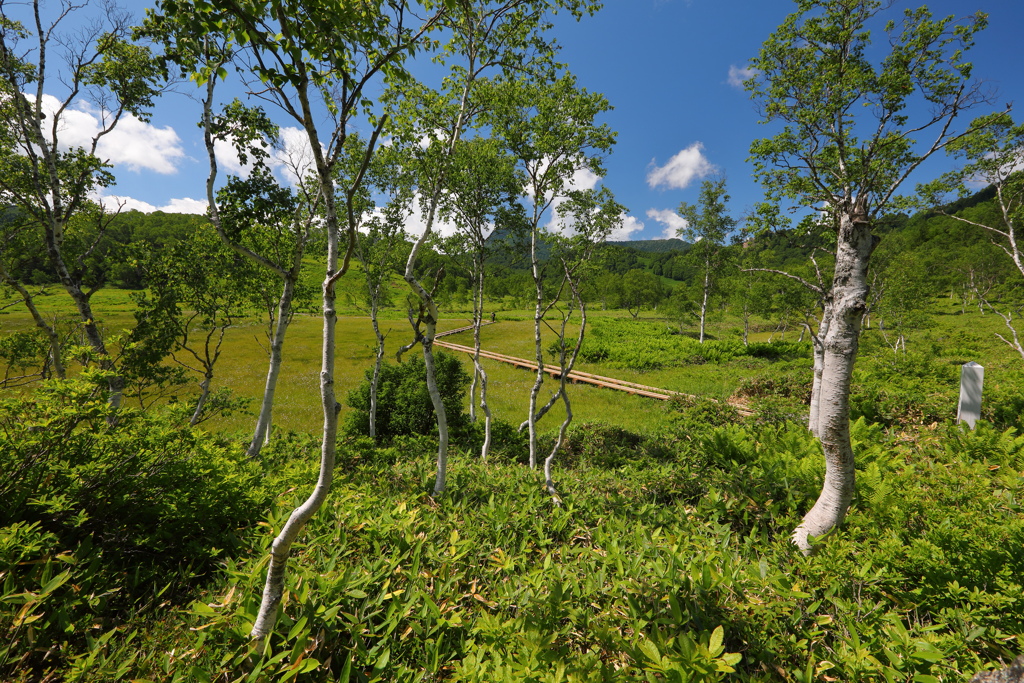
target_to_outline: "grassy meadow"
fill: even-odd
[[[946,298],[933,301],[929,325],[910,334],[906,349],[912,354],[928,353],[944,365],[955,366],[972,360],[986,366],[986,385],[997,387],[1015,382],[1021,370],[1021,360],[995,334],[1007,332],[1003,320]],[[297,313],[288,330],[274,416],[275,428],[316,433],[321,422],[319,383],[322,321],[314,312]],[[771,370],[772,362],[746,358],[721,363],[683,364],[649,371],[581,361],[576,366],[579,370],[723,401],[733,394],[745,379]],[[267,326],[254,317],[227,330],[221,359],[217,364],[214,388],[227,388],[236,396],[251,399],[250,412],[254,412],[264,389],[267,358]],[[340,292],[337,337],[336,385],[343,412],[346,392],[357,386],[373,363],[375,340],[368,316],[345,302],[357,299],[355,275]],[[576,422],[601,422],[629,429],[653,429],[664,423],[664,412],[657,401],[585,385],[573,385],[570,393]],[[495,417],[517,424],[525,417],[533,373],[486,359],[482,360],[489,377],[489,403]],[[534,356],[532,311],[497,309],[498,322],[481,329],[481,345],[487,350],[529,359]],[[133,325],[131,292],[107,287],[94,294],[93,305],[107,336],[122,334]],[[879,363],[887,364],[903,355],[889,348],[883,331],[874,326],[863,330],[859,378]],[[384,312],[380,330],[386,335],[386,361],[394,362],[395,352],[411,338],[410,326],[402,313],[394,309]],[[750,342],[793,341],[801,337],[798,327],[781,330],[770,321],[755,320]],[[68,297],[55,285],[38,303],[44,316],[74,318],[75,312]],[[0,335],[32,328],[32,319],[22,307],[0,310]],[[238,413],[208,421],[207,428],[223,432],[248,431],[254,418],[247,413]],[[739,321],[720,314],[708,324],[708,339],[737,339],[740,335]],[[453,311],[439,321],[439,333],[470,324],[471,311]],[[592,311],[588,314],[592,325],[606,318],[631,319],[625,311]],[[656,311],[644,311],[639,319],[674,329],[676,325],[659,317]],[[560,404],[541,424],[553,429],[565,414]],[[472,331],[444,338],[455,343],[472,346]],[[556,390],[556,382],[548,378],[541,393],[542,402]],[[548,326],[541,326],[544,349],[556,338]],[[473,365],[468,355],[457,354],[470,373]],[[950,394],[950,415],[955,414],[956,392]],[[193,373],[195,384],[183,391],[198,391],[199,373]],[[570,325],[568,334],[575,335],[578,328]],[[809,361],[794,364],[809,367]]]
[[[481,464],[473,439],[452,443],[448,490],[438,501],[430,497],[437,441],[428,435],[402,436],[382,445],[352,434],[341,436],[334,490],[295,545],[277,629],[263,652],[248,641],[265,574],[269,542],[317,479],[320,319],[298,314],[289,330],[276,409],[277,438],[253,461],[240,448],[254,417],[240,414],[193,429],[172,422],[160,411],[128,412],[115,424],[88,383],[57,385],[24,401],[0,401],[0,494],[13,511],[0,539],[0,680],[334,682],[444,681],[586,683],[591,681],[952,683],[1013,660],[1024,638],[1023,538],[1024,438],[1019,433],[1024,363],[994,336],[1003,320],[936,298],[928,326],[911,332],[906,353],[893,351],[878,328],[864,330],[852,400],[858,493],[845,522],[809,559],[795,552],[787,537],[822,487],[822,451],[799,420],[811,363],[807,355],[665,358],[658,368],[640,372],[619,359],[580,364],[583,370],[722,400],[742,387],[759,413],[748,420],[713,402],[665,403],[583,385],[570,387],[576,421],[555,468],[564,506],[554,507],[538,474],[523,466],[524,440],[509,429],[497,434],[491,460]],[[265,327],[255,318],[229,329],[214,385],[257,400],[266,374]],[[340,399],[373,362],[369,320],[350,307],[339,317],[337,383]],[[525,413],[532,373],[488,361],[494,416],[516,425]],[[954,424],[959,366],[970,359],[986,366],[986,421],[972,432]],[[484,348],[526,358],[534,355],[530,312],[501,310],[482,334]],[[657,337],[668,323],[649,310],[635,324],[622,312],[594,311],[591,319],[610,347],[639,345],[639,338],[612,338],[634,328]],[[93,299],[108,335],[131,324],[132,303],[126,292],[102,289]],[[714,319],[709,332],[718,350],[737,347],[738,320]],[[408,323],[393,310],[387,317],[388,359],[408,337]],[[0,314],[0,336],[28,326],[27,315],[12,307]],[[71,314],[56,295],[44,299],[48,316]],[[758,320],[752,341],[768,341],[775,325]],[[561,416],[554,412],[541,423],[545,447]],[[441,331],[466,325],[465,311],[443,318]],[[468,332],[450,340],[471,344]]]

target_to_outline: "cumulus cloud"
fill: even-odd
[[[233,144],[226,140],[214,140],[214,152],[219,170],[231,175],[235,175],[244,179],[249,177],[251,164],[243,165]]]
[[[115,195],[107,195],[100,193],[94,193],[90,198],[100,204],[108,211],[128,211],[135,210],[145,213],[151,213],[155,211],[170,213],[205,214],[207,207],[206,201],[189,198],[178,198],[172,199],[165,205],[159,206],[127,196]]]
[[[426,228],[426,223],[423,207],[421,201],[421,196],[418,192],[413,199],[411,215],[406,219],[405,231],[411,238],[417,238],[421,236]],[[432,232],[443,237],[449,237],[457,232],[458,228],[454,223],[450,223],[443,220],[440,215],[436,215],[432,228]]]
[[[266,162],[270,169],[288,185],[296,185],[300,179],[316,169],[307,134],[299,127],[282,127],[280,131],[279,144],[273,148],[268,148],[269,157]],[[214,151],[220,169],[227,173],[244,179],[249,177],[252,169],[252,163],[242,164],[234,144],[228,140],[217,140],[214,144]]]
[[[716,168],[703,154],[703,145],[699,141],[677,153],[663,166],[656,166],[653,159],[651,163],[652,167],[647,176],[647,183],[652,188],[663,186],[675,189],[684,189],[694,180],[708,176],[715,172]]]
[[[272,151],[270,164],[281,176],[285,180],[291,184],[297,184],[300,179],[316,169],[309,140],[304,130],[296,127],[282,127],[280,131],[280,145]]]
[[[99,140],[95,155],[116,166],[123,166],[133,171],[148,170],[167,175],[177,172],[179,162],[186,157],[179,137],[172,127],[160,128],[145,122],[130,114],[125,114],[114,129]],[[74,147],[90,147],[94,137],[100,132],[104,113],[97,108],[86,103],[80,103],[77,109],[67,109],[61,115],[58,141],[60,148],[65,150]],[[61,103],[53,96],[43,95],[42,108],[51,122]]]
[[[612,230],[608,238],[609,241],[624,241],[632,239],[633,234],[643,230],[645,224],[635,217],[624,213],[621,217],[619,226]]]
[[[738,67],[730,64],[728,76],[728,84],[739,89],[744,89],[744,82],[757,75],[758,71],[751,67]]]
[[[623,212],[617,227],[612,229],[607,239],[611,241],[628,241],[634,233],[642,231],[645,223]],[[588,169],[584,168],[576,170],[566,185],[565,190],[595,190],[602,177]],[[548,231],[570,235],[574,233],[572,222],[559,215],[558,209],[565,201],[565,197],[557,196],[551,203],[551,217],[547,226]]]
[[[576,170],[563,189],[567,192],[574,190],[593,190],[602,178],[588,169],[583,168]],[[571,233],[572,229],[559,214],[558,209],[567,199],[563,196],[555,196],[550,205],[550,218],[547,228],[554,232]]]
[[[172,213],[205,214],[209,204],[204,200],[199,200],[191,198],[172,198],[168,204],[157,210]]]
[[[668,209],[653,209],[648,209],[646,213],[647,217],[660,223],[664,226],[662,237],[666,239],[677,238],[681,230],[685,229],[688,225],[687,221],[677,213]]]

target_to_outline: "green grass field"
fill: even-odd
[[[929,351],[956,365],[973,359],[986,367],[986,381],[995,384],[1015,381],[1023,362],[994,333],[1007,331],[1002,320],[993,314],[981,315],[975,307],[962,310],[959,304],[945,298],[934,301],[930,326],[914,332],[908,340],[909,352]],[[285,355],[275,405],[275,428],[317,434],[321,424],[319,385],[322,321],[315,313],[296,314],[285,341]],[[770,364],[750,358],[704,365],[684,365],[645,372],[609,367],[600,363],[578,363],[579,370],[721,400],[731,395],[745,378],[764,370]],[[236,396],[252,398],[252,412],[262,395],[267,369],[267,332],[264,324],[253,318],[228,330],[221,359],[217,365],[214,388],[229,388]],[[336,388],[341,403],[373,364],[374,339],[370,321],[350,302],[358,300],[357,278],[352,277],[341,293],[337,337]],[[633,429],[652,430],[665,423],[665,411],[659,401],[585,385],[572,385],[570,396],[576,422],[601,422]],[[483,360],[490,379],[489,402],[495,417],[517,424],[525,418],[533,373],[494,361]],[[497,323],[483,327],[481,338],[484,349],[528,359],[534,357],[532,311],[499,311]],[[108,337],[123,333],[133,325],[131,292],[104,288],[93,296],[94,309]],[[380,326],[387,337],[386,359],[393,363],[395,351],[411,338],[410,327],[397,307],[385,312]],[[882,332],[876,326],[863,331],[860,369],[896,356],[886,345]],[[45,316],[74,319],[75,312],[69,298],[55,285],[37,303]],[[12,306],[0,311],[0,335],[31,328],[32,322],[24,306]],[[246,433],[252,426],[252,415],[238,413],[206,423],[209,429]],[[710,338],[736,338],[739,322],[726,316],[710,323]],[[751,334],[751,341],[798,338],[799,332],[791,328],[787,333],[771,332],[773,325],[759,320],[761,331]],[[439,332],[468,325],[469,311],[457,311],[439,321]],[[554,429],[565,414],[560,404],[541,424],[542,430]],[[606,317],[628,318],[626,311],[592,311],[591,321]],[[540,397],[544,402],[558,388],[555,381],[547,378]],[[472,345],[471,331],[446,338],[456,343]],[[542,327],[544,348],[554,339],[552,330]],[[658,321],[657,312],[646,311],[640,320]],[[468,372],[472,369],[470,357],[459,353]],[[195,383],[183,391],[197,391],[199,376],[195,374]]]

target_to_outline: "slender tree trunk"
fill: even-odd
[[[849,398],[852,374],[859,344],[860,326],[868,295],[867,266],[876,242],[867,218],[856,204],[853,209],[842,215],[837,238],[836,261],[828,328],[821,338],[823,350],[818,429],[826,463],[826,471],[821,495],[793,533],[792,540],[805,555],[813,552],[809,537],[820,537],[842,523],[854,493],[854,456],[850,439]]]
[[[338,249],[336,232],[329,229],[328,248],[327,274],[323,286],[323,312],[322,359],[320,379],[322,409],[324,417],[319,474],[313,491],[306,501],[294,510],[272,544],[268,569],[260,608],[250,636],[254,640],[260,642],[273,630],[284,589],[284,579],[291,548],[300,531],[324,502],[331,486],[335,464],[338,417],[341,407],[335,399],[334,378],[337,315],[336,311],[334,282],[338,276]],[[327,198],[329,216],[333,214],[333,190]]]
[[[385,337],[380,331],[378,316],[378,303],[376,294],[371,297],[371,321],[377,342],[374,369],[370,384],[369,431],[370,438],[376,441],[377,437],[377,410],[380,376],[385,350]]]
[[[531,271],[535,286],[535,311],[534,324],[535,358],[537,366],[535,380],[530,393],[528,408],[529,412],[527,418],[529,441],[529,468],[536,469],[537,463],[537,445],[536,414],[538,396],[544,380],[544,363],[541,333],[541,327],[543,315],[543,287],[537,255],[537,228],[532,231],[531,242]]]
[[[54,373],[58,379],[65,379],[66,371],[61,356],[61,348],[59,336],[53,326],[51,326],[41,314],[35,305],[33,295],[19,282],[10,277],[8,271],[0,263],[0,276],[4,282],[16,290],[23,300],[37,327],[43,331],[47,338],[49,346],[49,353]]]
[[[437,472],[432,497],[437,498],[443,493],[446,487],[447,455],[449,437],[446,412],[436,381],[436,369],[433,351],[433,344],[436,332],[436,322],[431,315],[426,321],[426,333],[422,342],[425,362],[427,388],[433,404],[437,419],[439,442],[437,458]]]
[[[824,360],[824,350],[821,342],[820,331],[818,335],[812,336],[813,359],[813,373],[808,422],[808,429],[816,437],[820,436],[819,429],[820,397],[822,376]]]
[[[480,361],[481,342],[480,338],[483,310],[483,291],[484,277],[482,261],[478,270],[478,284],[474,297],[474,385],[476,381],[476,377],[480,377],[480,407],[484,414],[484,440],[481,451],[481,459],[486,462],[491,444],[491,414],[487,401],[487,375]],[[473,397],[471,392],[471,407],[472,405]]]
[[[283,358],[283,346],[286,332],[291,316],[291,305],[294,294],[295,281],[293,277],[285,277],[279,303],[276,323],[271,342],[268,372],[260,411],[255,428],[253,438],[247,451],[248,457],[258,457],[262,447],[269,442],[272,425],[272,413],[278,379]]]
[[[339,234],[333,175],[323,156],[318,132],[315,127],[307,90],[299,87],[297,97],[301,104],[306,134],[316,162],[320,193],[324,208],[327,237],[327,257],[325,278],[322,287],[323,309],[322,358],[320,380],[323,425],[320,464],[317,482],[310,496],[292,512],[284,526],[272,543],[268,570],[260,607],[250,635],[259,646],[273,629],[284,589],[284,579],[291,548],[300,531],[321,506],[326,498],[333,480],[336,456],[338,418],[341,407],[335,396],[336,325],[337,321],[335,283],[347,271],[355,244],[355,226],[350,219],[348,226],[348,245],[343,264],[339,270]],[[371,149],[379,131],[379,127],[371,140]]]
[[[65,283],[65,288],[72,297],[83,321],[83,327],[89,344],[99,357],[99,367],[112,373],[107,382],[110,395],[107,401],[111,407],[117,408],[121,406],[125,382],[123,377],[115,370],[113,361],[109,356],[91,308],[91,304],[88,297],[77,284],[72,283],[69,276]]]
[[[82,321],[86,338],[90,346],[97,355],[100,368],[109,371],[111,375],[107,381],[109,393],[108,404],[114,408],[119,408],[122,402],[125,379],[115,371],[114,365],[108,353],[96,322],[88,295],[82,291],[80,284],[71,274],[63,260],[59,245],[60,236],[63,232],[63,226],[56,225],[52,228],[48,227],[44,232],[50,262],[65,289],[71,297]]]
[[[476,395],[479,378],[479,370],[477,366],[476,359],[477,354],[474,354],[474,370],[469,390],[469,414],[470,422],[474,423],[477,421],[476,410]]]
[[[567,428],[571,424],[573,417],[570,400],[564,386],[565,381],[564,376],[568,373],[563,373],[562,386],[560,390],[560,394],[566,411],[566,416],[560,425],[554,445],[549,455],[545,458],[544,465],[545,489],[552,498],[553,504],[557,507],[561,507],[562,500],[553,481],[552,474],[552,468],[555,457],[560,450],[564,441]]]
[[[705,326],[707,307],[710,288],[710,270],[706,269],[705,273],[700,318],[700,323],[699,342],[703,344],[705,337]]]
[[[581,321],[575,345],[567,361],[564,342],[566,325],[569,319],[569,315],[563,316],[560,338],[561,342],[559,357],[560,366],[559,389],[555,398],[561,397],[567,414],[560,425],[554,446],[544,462],[545,487],[556,507],[560,507],[562,502],[552,478],[552,466],[555,458],[564,443],[566,431],[573,419],[571,404],[567,390],[568,378],[574,367],[584,340],[587,320],[585,303],[580,299],[577,286],[570,281],[570,285],[573,289],[574,301],[578,302],[581,315]],[[554,399],[545,406],[545,410],[554,404]]]
[[[197,403],[196,407],[190,419],[189,426],[194,426],[198,424],[203,413],[209,395],[213,377],[213,373],[211,368],[207,368],[203,380],[200,384],[201,391]]]

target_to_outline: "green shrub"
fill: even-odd
[[[740,397],[759,399],[770,397],[793,399],[807,406],[810,401],[813,377],[812,368],[806,363],[790,363],[777,366],[744,379],[735,393]]]
[[[740,357],[774,359],[809,357],[810,344],[794,342],[755,343],[745,347],[739,339],[717,340],[706,340],[703,344],[690,337],[677,334],[664,324],[647,321],[610,318],[600,318],[595,321],[581,351],[580,358],[586,362],[600,362],[614,368],[623,368],[645,371],[685,365],[702,365],[706,363],[724,363]]]
[[[240,549],[238,529],[254,522],[267,502],[259,464],[245,458],[241,450],[201,431],[176,424],[160,414],[146,415],[130,410],[112,410],[99,389],[102,378],[85,373],[85,379],[46,382],[31,398],[0,400],[0,470],[6,474],[0,485],[0,566],[3,594],[0,604],[0,632],[15,634],[0,661],[0,678],[5,680],[13,670],[39,673],[70,658],[137,609],[140,601],[158,591],[171,603],[189,592],[223,555]]]
[[[385,442],[399,435],[436,434],[436,416],[426,384],[425,361],[420,353],[399,364],[383,363],[379,378],[376,421],[377,437]],[[450,433],[456,437],[466,426],[469,420],[463,410],[465,392],[472,380],[457,357],[440,351],[434,351],[437,386],[445,409]],[[364,381],[347,395],[347,403],[353,410],[347,417],[346,431],[353,434],[369,435],[370,386],[373,374],[373,367],[367,369]]]
[[[939,359],[930,354],[909,353],[902,355],[888,355],[864,361],[855,371],[850,400],[851,417],[855,419],[859,417],[888,426],[925,425],[949,420],[955,416],[958,396],[959,379],[957,366]]]

